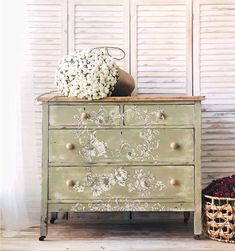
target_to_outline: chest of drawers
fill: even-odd
[[[194,213],[194,235],[201,235],[201,187],[200,152],[201,101],[203,97],[137,97],[113,97],[97,101],[89,101],[65,97],[43,98],[39,100],[43,102],[43,131],[42,186],[41,231],[40,241],[44,239],[47,234],[48,214],[58,212],[151,211],[185,211]]]

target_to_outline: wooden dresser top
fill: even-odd
[[[36,98],[37,101],[42,102],[49,102],[47,101],[54,102],[60,101],[63,102],[90,102],[94,103],[105,102],[155,102],[162,101],[160,102],[179,101],[200,101],[205,99],[205,97],[203,96],[149,96],[151,95],[147,96],[140,95],[136,96],[116,97],[108,97],[103,99],[88,101],[90,100],[75,97],[57,96],[46,95],[44,96],[40,96]]]

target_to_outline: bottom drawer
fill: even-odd
[[[61,201],[62,200],[77,200],[122,199],[170,199],[181,202],[194,202],[194,166],[94,166],[92,167],[49,167],[49,200]]]

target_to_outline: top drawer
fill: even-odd
[[[175,104],[167,105],[157,105],[159,104],[151,105],[135,105],[124,105],[124,121],[125,125],[189,125],[194,123],[194,105],[173,105]]]
[[[120,105],[84,105],[53,105],[49,106],[49,126],[72,126],[76,127],[81,126],[119,126],[121,123]]]

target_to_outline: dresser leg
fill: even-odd
[[[64,219],[68,220],[69,216],[69,212],[65,212],[63,216],[63,220]]]
[[[201,184],[201,106],[200,102],[196,102],[195,105],[195,163],[194,184],[194,190],[195,194],[194,203],[195,206],[194,211],[194,238],[199,239],[202,233],[202,200],[201,202],[202,197],[201,193],[202,189]]]
[[[40,224],[41,222],[40,229],[40,234],[39,241],[43,241],[46,238],[48,229],[48,113],[49,115],[48,108],[48,103],[44,103],[43,106],[43,120],[42,135],[43,133],[42,142],[42,183],[41,190],[42,188],[41,198],[41,219]]]
[[[190,219],[190,212],[184,212],[184,223],[188,223],[189,219]]]
[[[48,229],[48,219],[47,215],[42,215],[41,218],[40,233],[40,235],[39,240],[42,241],[46,238],[47,233]]]
[[[202,233],[202,224],[201,220],[202,222],[201,215],[201,210],[199,211],[195,211],[194,214],[194,237],[195,239],[199,239]]]
[[[43,240],[47,237],[45,236],[40,236],[39,239],[39,241],[45,241]]]
[[[57,219],[58,213],[56,212],[52,212],[51,215],[50,223],[53,224],[54,224],[55,220]]]

